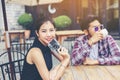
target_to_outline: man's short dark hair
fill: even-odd
[[[101,22],[101,20],[96,16],[89,16],[85,18],[81,21],[81,29],[84,30],[85,30],[89,28],[89,25],[92,21],[97,20]]]

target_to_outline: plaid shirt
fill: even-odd
[[[97,60],[99,61],[99,64],[104,65],[109,65],[120,64],[120,49],[115,41],[112,37],[113,36],[108,35],[105,39],[98,41],[98,56]],[[89,57],[90,51],[91,46],[88,44],[88,37],[85,35],[78,37],[75,41],[71,56],[71,60],[73,65],[78,65],[83,64],[84,61],[86,57]]]

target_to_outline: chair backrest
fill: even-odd
[[[21,60],[18,60],[6,63],[0,65],[0,74],[1,72],[0,76],[0,80],[20,80],[20,79],[22,72],[23,65],[24,61],[24,59],[19,59]]]
[[[19,59],[24,59],[25,55],[25,54],[18,51],[10,51],[10,52],[9,54],[7,50],[6,52],[5,52],[0,55],[0,64],[4,64],[5,63],[10,62],[9,59],[10,61],[9,57],[10,59],[11,57],[11,61],[21,60]],[[9,56],[10,53],[11,56]]]
[[[63,46],[69,50],[67,51],[71,54],[74,44],[74,42],[77,37],[70,37],[66,38],[63,42],[62,45]]]
[[[16,43],[12,43],[11,46],[11,50],[14,51],[18,51],[18,52],[26,54],[29,48],[31,47],[32,43],[32,42],[28,43],[22,43],[24,44]]]
[[[25,56],[28,50],[32,44],[34,40],[30,39],[32,40],[25,40],[27,41],[24,40],[22,44],[21,42],[20,44],[19,39],[18,37],[18,41],[14,41],[10,40],[11,48],[10,46],[10,50],[8,53],[7,51],[1,54],[0,55],[0,80],[20,80],[22,69]]]

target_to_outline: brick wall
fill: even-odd
[[[17,21],[19,16],[25,12],[25,7],[23,5],[15,4],[10,4],[6,3],[6,11],[7,15],[8,27],[9,30],[20,29],[22,29],[22,26],[18,25]]]

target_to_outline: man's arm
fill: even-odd
[[[73,65],[76,65],[83,64],[84,61],[86,57],[90,52],[90,45],[88,43],[88,39],[87,41],[83,40],[80,38],[79,38],[75,41],[74,45],[71,56],[71,61]]]
[[[108,41],[107,41],[109,45],[110,52],[111,56],[104,58],[99,58],[98,60],[100,65],[101,63],[101,65],[104,64],[109,65],[120,64],[120,49],[115,41],[112,37],[113,36],[109,36],[108,39]]]

